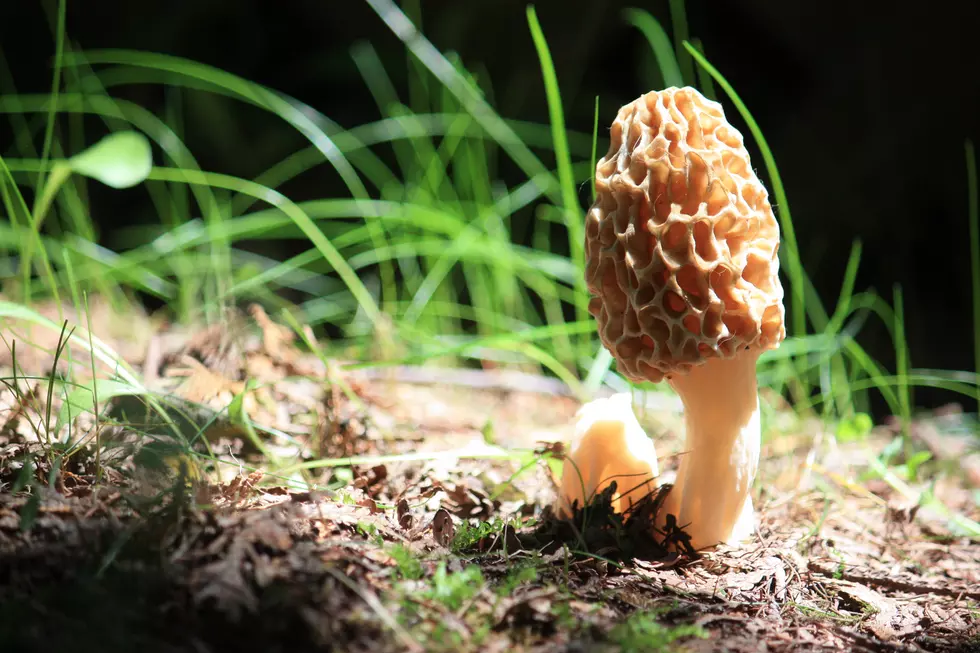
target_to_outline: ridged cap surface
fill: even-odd
[[[740,133],[727,123],[722,107],[691,88],[672,88],[647,94],[621,108],[610,130],[611,148],[596,165],[596,200],[586,218],[586,281],[593,298],[588,309],[598,322],[600,338],[616,359],[620,372],[632,380],[657,382],[672,374],[683,373],[713,357],[729,358],[745,348],[774,349],[785,338],[783,292],[778,275],[779,229],[765,188],[754,173]]]

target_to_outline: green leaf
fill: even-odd
[[[35,469],[34,462],[32,455],[28,453],[24,458],[22,467],[15,480],[11,489],[11,493],[15,494],[30,486],[33,482]]]
[[[119,189],[131,187],[143,182],[150,173],[152,166],[152,152],[148,139],[141,133],[134,131],[120,131],[107,136],[91,147],[68,160],[73,172],[95,179],[108,186]]]
[[[255,430],[254,425],[245,408],[245,396],[253,392],[259,384],[253,379],[248,379],[243,391],[235,395],[227,408],[229,420],[232,424],[240,428],[251,442],[273,466],[279,467],[281,463],[272,450],[266,447],[264,442]]]
[[[836,431],[836,435],[841,442],[854,441],[860,439],[867,435],[871,430],[873,426],[872,418],[867,413],[859,413],[847,419],[843,420],[838,424]]]
[[[39,513],[40,505],[40,493],[34,492],[29,496],[27,501],[21,509],[19,526],[22,533],[26,533],[31,529],[35,522]]]
[[[932,454],[927,451],[920,451],[911,455],[905,463],[907,479],[913,481],[917,480],[919,467],[925,463],[932,459]]]

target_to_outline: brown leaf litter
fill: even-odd
[[[851,463],[862,451],[840,442],[816,452],[813,425],[780,421],[782,434],[768,442],[757,500],[759,532],[747,546],[695,553],[685,551],[682,529],[656,534],[650,526],[660,493],[639,499],[628,516],[611,514],[601,498],[569,523],[548,516],[555,486],[548,458],[560,456],[558,442],[567,437],[577,403],[530,379],[497,372],[354,375],[300,347],[294,334],[257,307],[219,326],[155,331],[131,360],[151,387],[187,405],[180,412],[197,435],[196,477],[180,464],[149,474],[137,454],[143,449],[185,456],[163,446],[168,430],[144,423],[140,433],[121,418],[137,411],[122,398],[104,409],[102,477],[96,477],[92,442],[63,462],[51,456],[43,423],[60,405],[49,406],[43,379],[0,390],[0,640],[3,650],[296,651],[503,651],[621,650],[614,625],[649,614],[664,628],[696,625],[707,638],[687,637],[659,650],[651,639],[633,650],[750,651],[980,651],[980,543],[952,533],[932,515],[908,505],[886,483],[856,477]],[[969,457],[973,451],[945,414],[918,419],[911,433],[939,460]],[[968,484],[938,468],[934,491],[967,516],[978,517]],[[665,453],[680,436],[678,414],[660,410],[644,419]],[[315,467],[319,458],[431,453],[431,458],[387,458],[343,468]],[[302,477],[276,475],[266,456],[312,464]],[[53,437],[84,436],[95,425],[80,418]],[[540,452],[517,460],[496,457],[498,446]],[[468,459],[461,451],[496,454]],[[665,457],[668,476],[677,459]],[[208,451],[226,461],[215,466]]]

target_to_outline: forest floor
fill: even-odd
[[[941,514],[911,504],[880,477],[863,476],[867,460],[894,439],[887,425],[854,443],[833,442],[816,421],[780,414],[771,420],[755,495],[758,531],[747,545],[690,555],[668,551],[651,531],[642,510],[624,523],[604,512],[601,499],[577,528],[549,517],[561,445],[569,437],[579,404],[544,381],[521,375],[414,367],[342,372],[341,365],[301,351],[283,329],[259,311],[227,325],[198,330],[150,326],[141,319],[123,325],[129,336],[146,334],[135,346],[118,348],[152,388],[186,401],[187,411],[168,411],[170,424],[130,396],[103,397],[99,425],[81,415],[56,434],[46,428],[66,404],[40,377],[45,357],[0,358],[5,384],[0,391],[0,650],[6,651],[418,651],[980,651],[980,542],[950,533]],[[935,475],[932,493],[952,509],[977,519],[977,478],[955,440],[960,414],[951,410],[918,418],[911,431],[947,468]],[[670,478],[682,443],[682,420],[670,396],[658,396],[641,414]],[[67,457],[52,441],[89,441]],[[199,433],[195,456],[171,432],[182,429],[184,439]],[[21,331],[19,338],[41,340],[41,333]],[[358,465],[337,464],[350,455]]]

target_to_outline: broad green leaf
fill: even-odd
[[[91,147],[68,160],[69,164],[74,172],[97,180],[111,187],[119,189],[131,187],[143,182],[150,173],[152,166],[152,152],[148,139],[141,133],[134,131],[120,131],[107,136]]]

